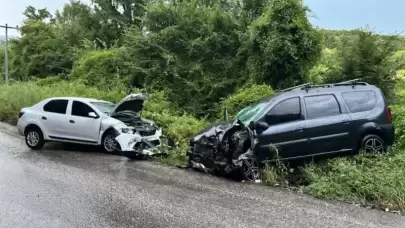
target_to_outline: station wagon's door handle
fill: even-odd
[[[68,121],[71,123],[75,123],[75,121],[73,120]]]
[[[345,124],[349,124],[350,122],[350,120],[346,119],[341,121],[343,122],[341,123]]]
[[[48,119],[44,116],[42,116],[43,121],[44,120],[46,120]]]
[[[299,127],[300,128],[296,128],[295,131],[299,132],[303,132],[303,128]]]

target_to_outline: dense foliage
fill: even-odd
[[[94,0],[92,6],[73,0],[59,11],[53,12],[28,6],[24,13],[25,19],[21,27],[21,37],[11,40],[9,47],[11,85],[0,86],[0,121],[15,122],[21,108],[32,104],[46,97],[65,95],[96,97],[116,102],[124,96],[131,86],[148,93],[152,98],[144,114],[164,127],[165,133],[179,143],[172,160],[184,160],[188,137],[203,127],[206,123],[223,117],[226,109],[231,117],[241,109],[265,96],[274,94],[278,89],[306,82],[322,83],[335,82],[359,78],[382,88],[392,104],[398,104],[395,108],[397,136],[400,142],[405,136],[404,109],[401,104],[405,97],[405,38],[400,36],[376,34],[367,29],[348,31],[337,31],[321,30],[311,25],[307,15],[309,11],[300,0],[129,0]],[[361,155],[354,158],[341,158],[306,167],[303,176],[310,184],[304,189],[315,196],[376,203],[385,207],[405,209],[403,173],[405,150],[403,143],[397,143],[388,155],[369,156]],[[267,173],[266,177],[277,182],[289,179],[278,177],[284,173],[271,167],[274,173]],[[4,79],[4,65],[0,64],[0,85]],[[0,53],[4,53],[4,45],[0,44]],[[4,61],[4,55],[0,54],[0,61]]]

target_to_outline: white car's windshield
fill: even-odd
[[[110,114],[113,109],[115,106],[115,104],[107,102],[89,102],[94,106],[100,111],[107,114]]]

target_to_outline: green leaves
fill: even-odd
[[[292,85],[301,83],[306,80],[309,71],[319,58],[321,50],[321,37],[319,32],[312,27],[306,16],[307,10],[299,1],[293,0],[272,0],[268,5],[261,16],[253,22],[249,28],[249,35],[245,36],[247,46],[245,49],[249,54],[247,65],[250,75],[254,75],[257,82],[270,84],[274,88],[281,88]]]
[[[397,37],[393,36],[389,37],[385,37],[379,36],[368,30],[359,30],[351,32],[350,36],[341,37],[338,46],[336,59],[341,63],[334,65],[333,72],[329,72],[324,78],[325,82],[336,82],[359,78],[369,83],[376,85],[382,89],[387,97],[392,98],[393,94],[393,90],[395,83],[395,71],[391,62],[392,61],[399,58],[400,55],[393,57],[391,56],[395,53]]]
[[[147,35],[134,28],[128,31],[124,37],[124,43],[134,65],[133,77],[143,80],[147,87],[158,90],[167,89],[169,99],[175,102],[182,111],[193,113],[199,116],[212,115],[217,111],[213,106],[220,98],[232,93],[239,80],[243,80],[235,60],[240,44],[238,34],[239,25],[233,15],[222,11],[218,6],[202,6],[196,7],[196,3],[185,2],[174,5],[166,4],[154,4],[150,6],[144,20],[143,26],[148,33]]]

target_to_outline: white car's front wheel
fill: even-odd
[[[103,136],[102,143],[103,150],[108,153],[115,153],[119,151],[120,151],[120,147],[119,143],[115,139],[117,136],[114,131],[109,131]]]

